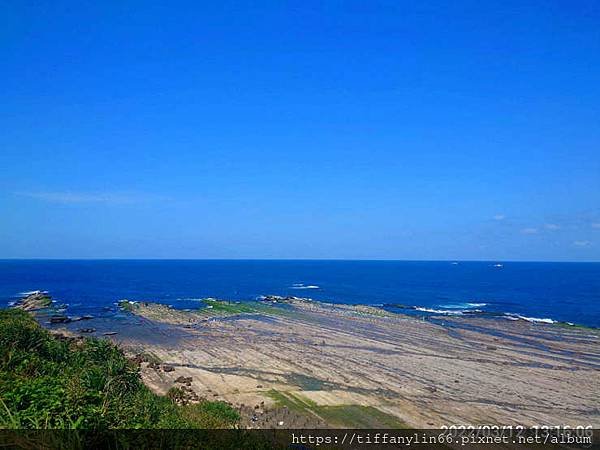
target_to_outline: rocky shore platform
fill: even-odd
[[[209,299],[197,310],[179,310],[159,303],[122,301],[119,305],[123,316],[118,323],[118,334],[105,337],[121,344],[140,365],[143,379],[155,392],[176,397],[180,402],[192,402],[205,398],[229,402],[241,411],[244,426],[252,428],[354,427],[359,428],[436,428],[445,425],[478,425],[487,424],[537,426],[548,425],[600,425],[600,330],[547,324],[468,317],[443,317],[415,318],[368,306],[320,303],[298,298],[267,297],[257,302],[229,302]],[[73,324],[58,324],[55,329],[76,332]]]

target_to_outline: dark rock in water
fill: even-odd
[[[266,295],[261,298],[261,302],[262,301],[267,303],[288,302],[299,299],[298,297],[292,296],[286,296],[286,297],[274,295]]]
[[[384,307],[400,309],[411,310],[415,310],[416,308],[416,306],[408,305],[397,303],[384,303],[382,306]]]
[[[83,315],[85,316],[81,316],[71,317],[71,321],[75,322],[76,321],[80,321],[93,319],[93,316],[89,315]]]
[[[68,323],[72,320],[67,316],[63,315],[53,315],[51,316],[50,316],[49,320],[51,324],[64,323]]]
[[[104,332],[103,335],[106,336],[110,336],[118,334],[117,332],[112,331],[110,332]]]
[[[162,365],[162,367],[161,367],[164,372],[171,372],[175,370],[173,366],[167,365]]]
[[[93,333],[97,330],[94,328],[82,328],[78,330],[81,333]]]

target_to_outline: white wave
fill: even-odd
[[[268,299],[275,300],[282,300],[284,297],[277,295],[260,295],[255,299],[260,300],[264,300]]]
[[[487,305],[487,303],[458,303],[456,304],[439,305],[440,308],[449,309],[469,310],[469,309],[482,307]]]
[[[113,304],[118,306],[120,303],[125,302],[130,303],[128,304],[134,305],[140,302],[136,301],[135,301],[124,299],[118,302],[114,302]]]
[[[32,291],[20,292],[19,295],[24,296],[26,296],[36,294],[48,294],[48,291],[39,290],[36,290]]]
[[[291,286],[291,289],[319,289],[321,288],[317,285],[305,285],[301,283],[296,283]]]
[[[421,307],[416,307],[415,310],[432,313],[441,314],[456,315],[460,315],[464,314],[462,310],[446,310],[429,308]]]
[[[557,323],[557,321],[549,318],[540,318],[528,317],[517,314],[511,313],[505,313],[506,318],[510,320],[522,320],[534,323],[543,323],[552,324]]]

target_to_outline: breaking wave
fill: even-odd
[[[320,289],[320,286],[316,285],[305,285],[302,283],[295,283],[289,288],[294,289]]]
[[[482,307],[487,306],[487,303],[458,303],[456,304],[439,305],[439,308],[448,309],[454,309],[465,310],[474,308],[478,308]]]
[[[34,294],[48,294],[48,291],[40,290],[35,290],[33,291],[27,291],[18,293],[19,296],[26,296]]]
[[[425,312],[438,314],[457,315],[462,315],[465,311],[463,310],[449,309],[443,310],[445,309],[438,309],[422,307],[415,307],[414,310]]]
[[[540,318],[528,317],[517,314],[511,313],[504,313],[504,315],[508,320],[512,320],[514,321],[519,320],[523,320],[528,322],[537,323],[541,323],[554,324],[559,322],[555,320],[550,318]]]

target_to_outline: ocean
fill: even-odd
[[[0,306],[8,306],[28,291],[47,290],[58,304],[67,304],[69,315],[102,314],[115,309],[115,302],[122,299],[156,301],[181,309],[199,307],[203,298],[209,297],[228,300],[253,300],[265,295],[294,296],[337,303],[380,305],[388,309],[414,315],[474,315],[500,320],[527,320],[533,322],[561,322],[600,328],[600,263],[397,261],[235,260],[0,260]]]

